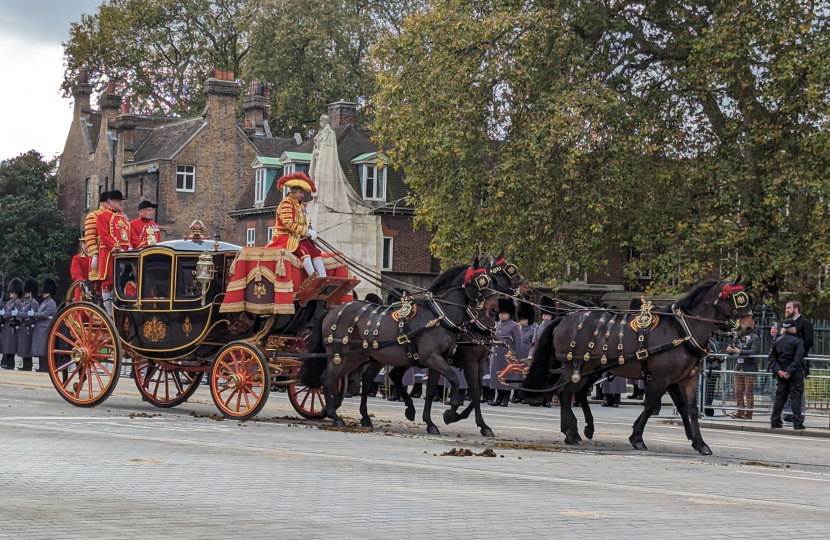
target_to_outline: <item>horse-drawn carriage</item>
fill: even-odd
[[[263,408],[271,390],[284,385],[295,411],[307,418],[321,418],[325,400],[320,389],[300,385],[299,371],[315,312],[348,301],[359,280],[349,277],[341,264],[331,277],[308,279],[285,250],[267,251],[203,238],[203,227],[196,221],[188,237],[155,245],[141,250],[116,253],[113,258],[115,282],[111,316],[87,282],[73,283],[66,297],[71,300],[77,287],[83,291],[81,302],[68,301],[54,318],[48,336],[48,367],[54,387],[67,402],[80,407],[93,407],[105,401],[114,390],[124,365],[131,368],[131,374],[143,399],[158,407],[173,407],[189,400],[206,375],[214,403],[224,416],[242,421],[253,417]],[[236,264],[251,265],[250,277],[241,284],[232,280]],[[227,295],[243,297],[238,306],[228,308]],[[273,308],[275,293],[287,299],[281,307]],[[270,302],[255,303],[271,294]]]

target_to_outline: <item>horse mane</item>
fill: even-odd
[[[684,310],[688,310],[696,306],[702,302],[704,297],[709,293],[712,288],[718,285],[719,280],[709,279],[698,284],[689,292],[683,297],[675,303],[675,308],[679,308]]]
[[[469,265],[463,264],[461,265],[453,266],[435,278],[428,288],[429,292],[437,292],[450,286],[451,286],[461,273],[465,272],[469,267]]]

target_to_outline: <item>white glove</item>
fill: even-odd
[[[32,317],[34,315],[34,311],[30,309],[30,310],[27,311],[27,315],[28,317]]]
[[[94,270],[97,270],[98,268],[98,255],[96,254],[92,256],[91,264],[91,268]]]
[[[316,241],[317,237],[317,232],[311,229],[308,229],[307,231],[307,235],[312,241]]]
[[[11,314],[13,317],[17,316],[18,312],[18,311],[15,307],[13,310],[12,308]]]

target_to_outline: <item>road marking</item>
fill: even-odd
[[[813,478],[805,477],[793,476],[777,474],[749,471],[737,470],[736,472],[743,474],[759,475],[764,476],[776,477],[783,478],[801,480],[816,481],[825,482],[830,482],[830,479]]]

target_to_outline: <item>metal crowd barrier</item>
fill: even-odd
[[[758,369],[751,372],[738,370],[738,357],[725,354],[714,354],[704,359],[706,369],[699,375],[699,392],[698,401],[701,418],[707,411],[706,417],[714,420],[728,418],[732,418],[732,414],[741,412],[764,417],[770,416],[775,396],[777,381],[769,371],[769,364],[766,354],[743,358],[757,359]],[[803,412],[805,416],[826,417],[830,427],[830,356],[815,356],[807,357],[810,364],[810,376],[805,380],[804,389],[806,407]],[[752,406],[749,405],[746,393],[735,385],[747,377],[751,379],[751,387],[744,382],[743,390],[752,390]],[[719,368],[709,369],[713,359],[718,359]]]

